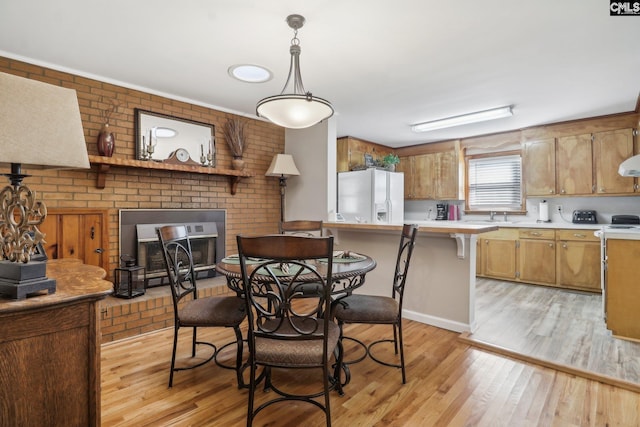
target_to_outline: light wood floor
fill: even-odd
[[[640,394],[478,349],[460,341],[458,334],[408,320],[405,325],[408,383],[402,386],[400,371],[366,360],[351,367],[353,377],[342,398],[333,391],[331,397],[333,425],[337,427],[390,426],[640,426]],[[102,426],[241,426],[245,424],[247,391],[236,389],[234,373],[210,363],[194,370],[177,372],[171,389],[166,388],[173,330],[164,330],[133,338],[102,345]],[[287,403],[260,413],[255,426],[323,426],[325,419],[319,410],[311,405]],[[377,338],[391,331],[381,326],[349,325],[347,332],[366,339]],[[202,337],[218,342],[229,342],[233,336],[231,331],[211,329],[203,332]],[[312,379],[298,370],[275,378],[281,382]],[[188,359],[188,342],[182,339],[179,353],[182,363]],[[265,398],[260,391],[257,398]]]
[[[539,286],[484,279],[478,279],[476,289],[476,315],[479,329],[466,337],[470,340],[489,344],[534,358],[594,374],[604,379],[631,383],[635,390],[640,390],[640,343],[613,337],[606,328],[602,315],[602,298],[599,294],[569,291]]]

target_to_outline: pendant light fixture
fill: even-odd
[[[332,105],[327,100],[313,96],[311,92],[306,92],[303,85],[300,69],[299,58],[301,50],[297,32],[305,24],[305,18],[300,15],[294,14],[288,16],[286,20],[288,24],[294,31],[294,36],[291,42],[290,52],[291,56],[289,73],[287,79],[280,95],[272,96],[260,100],[255,108],[258,116],[266,118],[276,124],[287,128],[298,129],[310,127],[333,115],[334,111]],[[293,80],[292,91],[287,91],[291,80]]]

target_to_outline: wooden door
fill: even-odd
[[[620,163],[633,155],[633,129],[621,129],[619,130],[595,133],[593,142],[596,176],[596,192],[602,194],[613,194],[634,193],[634,179],[629,177],[623,177],[619,175],[618,170]]]
[[[49,209],[47,217],[40,228],[42,232],[46,234],[44,247],[49,259],[78,258],[86,264],[99,266],[109,272],[107,215],[107,211],[84,209]]]
[[[556,194],[556,144],[554,138],[549,138],[536,141],[529,141],[524,144],[523,155],[523,173],[524,177],[525,191],[528,196],[546,196]]]
[[[482,271],[485,276],[510,280],[515,280],[516,276],[516,240],[488,239],[482,239],[483,242],[482,255],[483,266]]]
[[[519,280],[526,282],[541,283],[553,285],[556,283],[556,256],[555,241],[551,240],[533,240],[523,239],[519,241],[519,246],[518,250],[519,254],[518,259]]]
[[[562,195],[573,195],[592,194],[593,190],[593,170],[592,139],[591,134],[578,135],[558,138],[557,147],[557,162],[558,192]]]

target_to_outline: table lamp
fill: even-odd
[[[294,162],[292,155],[288,154],[276,154],[272,160],[271,164],[266,172],[265,176],[278,176],[280,181],[280,196],[281,200],[280,219],[280,223],[284,222],[284,216],[285,207],[284,206],[286,182],[288,176],[298,176],[300,174]]]
[[[21,299],[32,293],[46,289],[50,293],[55,292],[55,280],[46,278],[46,255],[40,252],[45,238],[37,227],[45,220],[47,212],[44,203],[36,200],[35,192],[22,183],[23,179],[29,176],[23,172],[23,165],[34,169],[47,168],[90,168],[76,91],[74,90],[0,72],[0,167],[10,166],[10,172],[5,174],[11,183],[0,191],[0,246],[2,251],[0,261],[0,293],[15,299]]]

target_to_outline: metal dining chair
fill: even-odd
[[[197,288],[196,278],[190,242],[186,227],[182,225],[172,225],[158,228],[157,233],[162,249],[172,295],[174,316],[174,337],[169,382],[169,387],[172,387],[174,372],[199,367],[213,359],[218,366],[236,371],[237,380],[239,388],[243,386],[242,369],[243,340],[240,326],[246,316],[246,304],[241,296],[215,296],[199,298]],[[221,350],[232,343],[226,344],[218,348],[215,344],[197,340],[197,329],[201,327],[226,327],[233,328],[236,338],[237,349],[235,366],[228,366],[219,362],[217,358]],[[200,362],[184,367],[176,367],[176,353],[178,341],[178,334],[181,327],[192,327],[192,352],[191,357],[196,357],[196,345],[205,345],[211,347],[213,351],[210,357]]]
[[[339,326],[324,313],[329,313],[331,300],[333,237],[307,237],[280,235],[245,237],[238,235],[237,241],[243,285],[247,304],[250,381],[248,401],[247,426],[251,426],[256,415],[266,407],[285,401],[307,402],[323,410],[327,426],[331,426],[330,390],[335,389],[342,395],[342,388],[339,380],[342,358]],[[317,368],[321,373],[322,390],[314,393],[296,394],[281,384],[273,384],[271,375],[272,369],[294,369]],[[274,391],[278,395],[255,408],[256,390],[261,377],[265,379],[265,389]],[[300,289],[309,282],[320,284],[314,297]],[[335,355],[334,372],[330,374],[332,359]],[[258,374],[258,367],[263,367],[264,371]]]
[[[323,222],[320,220],[293,220],[291,221],[284,221],[279,224],[280,234],[285,234],[303,236],[323,236]]]
[[[369,356],[373,360],[383,365],[400,368],[402,373],[402,384],[406,383],[405,361],[403,343],[402,320],[402,311],[404,291],[411,258],[413,252],[418,225],[404,225],[402,231],[392,284],[391,296],[379,296],[373,295],[351,294],[334,302],[332,313],[340,326],[342,339],[348,339],[356,342],[365,349],[365,354],[361,357],[345,363],[356,363]],[[388,324],[393,326],[393,339],[382,338],[367,345],[363,342],[353,337],[343,336],[343,325],[351,323],[372,324]],[[393,343],[395,354],[400,354],[400,363],[387,362],[373,355],[372,348],[377,345],[386,342]]]

